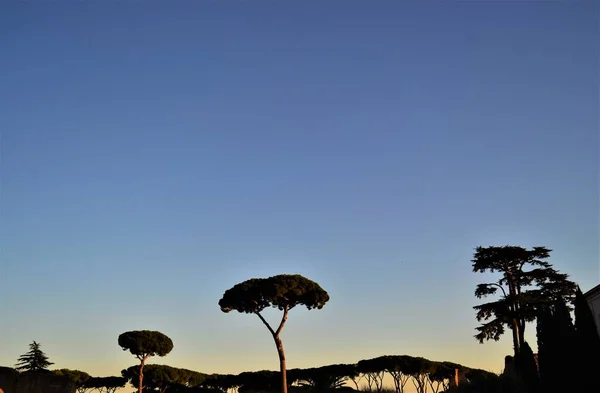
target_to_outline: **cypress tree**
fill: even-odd
[[[600,367],[600,339],[593,315],[588,303],[579,287],[576,289],[575,304],[575,323],[576,335],[577,357],[581,377],[576,379],[580,385],[578,391],[595,391],[600,392],[600,380],[596,375]]]
[[[519,352],[515,358],[515,364],[518,375],[524,386],[527,393],[540,393],[540,382],[537,364],[535,360],[533,352],[530,346],[527,342],[523,342]]]
[[[551,308],[540,310],[537,321],[538,358],[542,391],[546,393],[562,393],[572,391],[573,387],[573,382],[572,378],[576,379],[578,374],[577,369],[578,365],[575,360],[578,356],[576,345],[576,339],[575,330],[569,310],[564,300],[557,300]]]

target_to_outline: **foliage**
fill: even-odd
[[[85,387],[88,389],[97,389],[101,393],[114,393],[117,389],[125,387],[127,381],[125,378],[116,376],[109,376],[107,377],[90,377],[85,383]]]
[[[539,368],[541,386],[544,393],[555,393],[567,391],[597,391],[600,387],[600,382],[595,374],[600,367],[600,361],[598,357],[600,341],[587,301],[579,289],[577,289],[575,301],[575,323],[573,323],[569,310],[564,301],[557,301],[550,309],[540,310],[538,317],[537,331]]]
[[[557,301],[551,308],[540,310],[538,317],[537,329],[538,351],[538,359],[541,387],[543,392],[556,392],[569,391],[573,382],[568,378],[564,378],[565,375],[577,375],[576,359],[578,358],[575,337],[575,329],[568,309],[564,301]],[[571,361],[564,361],[569,358]]]
[[[289,370],[290,379],[297,381],[300,386],[304,386],[310,388],[309,390],[315,392],[325,392],[343,387],[350,377],[357,375],[357,371],[355,365],[341,364],[337,364],[314,368]]]
[[[30,350],[25,354],[19,357],[18,361],[15,368],[19,371],[47,371],[49,366],[55,363],[50,362],[48,357],[41,349],[41,344],[34,341],[29,346]]]
[[[141,360],[150,356],[155,356],[157,355],[163,357],[172,351],[174,345],[172,341],[169,337],[158,331],[141,330],[139,331],[129,331],[121,334],[118,339],[118,343],[122,348],[124,350],[128,350],[136,357]]]
[[[177,368],[165,365],[159,365],[151,364],[144,366],[143,391],[156,391],[163,393],[169,388],[174,385],[182,385],[189,387],[200,386],[208,377],[208,375],[185,369]],[[121,375],[130,383],[135,386],[138,381],[140,370],[140,365],[135,365],[121,371]]]
[[[411,376],[413,384],[418,393],[426,393],[429,379],[429,374],[433,371],[434,363],[425,358],[419,357],[410,357],[407,361],[405,367],[405,373]]]
[[[582,377],[577,380],[581,384],[580,391],[584,391],[585,387],[591,391],[600,391],[600,379],[594,376],[600,368],[600,335],[597,328],[592,311],[586,298],[578,287],[576,293],[574,305],[576,340],[576,344],[579,349],[578,356],[580,360],[580,372]]]
[[[241,386],[237,375],[225,374],[213,374],[209,376],[202,382],[202,386],[207,388],[225,392],[230,389],[238,388]]]
[[[377,358],[361,360],[357,363],[357,371],[363,375],[367,383],[367,387],[369,391],[375,391],[373,392],[381,393],[383,388],[383,380],[385,375],[386,369],[386,357],[379,357]]]
[[[278,372],[266,370],[260,370],[262,371],[248,372],[241,372],[236,378],[239,387],[237,391],[242,392],[251,390],[254,391],[272,391],[276,390],[280,382],[280,375]]]
[[[0,366],[0,374],[5,375],[18,376],[19,372],[13,368],[9,367]]]
[[[520,351],[515,358],[515,367],[518,375],[525,389],[529,393],[540,393],[541,389],[537,363],[535,359],[534,354],[529,344],[526,341],[522,343]]]
[[[433,393],[437,393],[441,390],[447,390],[454,376],[455,370],[457,365],[454,365],[448,362],[436,362],[432,364],[431,370],[428,376],[429,378],[429,384]]]
[[[88,388],[86,385],[87,380],[92,377],[87,373],[79,370],[61,369],[57,370],[53,370],[53,373],[58,376],[66,377],[72,382],[75,387],[77,393],[84,393]]]
[[[383,380],[386,373],[390,375],[394,383],[394,389],[396,393],[404,393],[407,382],[411,380],[417,391],[423,393],[430,390],[436,393],[449,388],[456,369],[463,371],[466,370],[463,366],[449,362],[436,362],[420,357],[415,357],[404,355],[399,355],[391,356],[387,355],[371,359],[360,360],[357,365],[357,369],[367,380],[367,386],[365,390],[381,392],[385,390],[383,386]]]
[[[498,281],[476,285],[475,296],[479,299],[502,292],[498,300],[475,306],[477,320],[483,323],[477,329],[476,339],[481,343],[487,340],[499,340],[504,333],[507,325],[512,332],[515,357],[523,343],[526,323],[534,321],[539,308],[550,306],[556,299],[571,299],[575,291],[575,284],[568,279],[568,275],[557,272],[548,261],[551,250],[544,247],[534,247],[530,249],[516,246],[486,247],[477,247],[472,262],[473,272],[486,273],[502,273]]]
[[[270,306],[283,310],[290,310],[298,305],[305,305],[309,310],[314,308],[321,309],[329,299],[328,294],[317,283],[298,274],[283,274],[265,278],[253,278],[238,284],[226,291],[219,302],[222,312],[228,312],[235,310],[241,313],[258,313]]]
[[[384,356],[379,358],[383,369],[391,376],[393,380],[396,393],[403,393],[406,385],[411,376],[409,372],[409,364],[411,360],[411,357],[404,355],[399,356]]]

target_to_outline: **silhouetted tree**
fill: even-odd
[[[385,367],[385,360],[382,356],[377,358],[360,360],[357,364],[357,371],[361,373],[364,377],[367,383],[367,387],[370,392],[375,391],[379,393],[383,390],[383,380],[386,372]]]
[[[540,309],[537,321],[538,359],[541,388],[544,393],[555,393],[571,391],[573,382],[570,378],[564,378],[565,375],[576,375],[581,372],[577,370],[579,357],[576,342],[575,330],[569,310],[564,301],[559,300],[550,308]]]
[[[341,388],[350,377],[356,374],[356,369],[354,365],[340,364],[335,364],[326,366],[313,368],[288,370],[288,381],[289,383],[290,375],[297,381],[300,386],[308,387],[310,391],[317,392],[329,392],[329,391]]]
[[[208,377],[208,375],[185,369],[163,365],[149,364],[144,367],[143,391],[157,391],[160,393],[165,393],[172,385],[183,385],[192,387],[201,385]],[[133,385],[138,382],[140,365],[135,365],[121,371],[121,375],[129,381]]]
[[[41,349],[41,344],[34,341],[29,345],[30,351],[23,355],[19,357],[15,369],[19,371],[47,371],[48,367],[54,363],[50,362],[48,357]]]
[[[517,246],[485,247],[477,247],[472,262],[473,272],[486,273],[502,273],[501,278],[495,282],[478,284],[475,291],[475,296],[480,299],[501,291],[501,297],[495,301],[475,306],[477,321],[486,321],[477,328],[478,333],[474,336],[480,343],[492,339],[498,341],[507,326],[512,330],[514,352],[516,356],[524,339],[526,323],[535,320],[537,308],[548,306],[556,299],[570,299],[575,291],[575,284],[567,279],[569,275],[558,273],[546,259],[550,256],[551,250],[544,247],[534,247],[530,250]]]
[[[408,368],[411,361],[412,357],[405,355],[400,355],[398,356],[385,356],[381,357],[382,361],[382,365],[384,369],[392,378],[394,383],[394,387],[397,393],[403,393],[406,385],[408,381],[411,377],[408,372]]]
[[[239,385],[238,392],[257,391],[272,391],[276,390],[280,382],[280,373],[268,370],[259,370],[261,371],[247,372],[243,372],[237,375],[236,379]]]
[[[145,363],[149,357],[157,355],[163,357],[172,351],[173,347],[173,342],[169,337],[162,333],[157,331],[142,330],[140,331],[129,331],[121,334],[118,338],[118,344],[124,350],[128,350],[140,361],[139,376],[138,393],[142,393],[143,385],[143,375]]]
[[[598,370],[600,370],[600,338],[593,314],[586,298],[578,287],[576,293],[574,305],[575,326],[578,350],[578,359],[580,363],[581,377],[578,381],[580,386],[578,391],[596,391],[600,392],[600,379],[596,375]]]
[[[287,393],[286,364],[284,349],[280,335],[288,316],[288,312],[297,305],[303,305],[310,309],[321,309],[329,299],[329,294],[315,282],[297,274],[284,274],[266,278],[253,278],[238,284],[227,290],[219,302],[220,309],[226,313],[235,310],[241,313],[255,313],[269,330],[275,342],[279,358],[281,378],[281,385],[282,393]],[[260,312],[269,306],[277,308],[284,312],[277,328],[273,329]]]
[[[237,375],[227,374],[211,374],[207,379],[202,382],[202,386],[203,386],[209,389],[212,389],[223,392],[226,392],[230,389],[238,388],[242,385]]]
[[[537,364],[532,349],[526,341],[521,344],[521,349],[515,358],[515,367],[518,375],[528,393],[540,393],[541,388]]]
[[[116,376],[109,376],[107,377],[91,377],[85,382],[85,386],[89,389],[95,389],[102,393],[114,393],[117,389],[125,387],[127,381],[125,378]]]
[[[92,377],[87,373],[79,370],[61,369],[53,370],[53,373],[58,376],[67,377],[73,384],[77,393],[84,393],[88,388],[85,384],[87,380]]]
[[[407,363],[405,367],[405,372],[412,377],[413,384],[417,392],[418,393],[426,393],[429,379],[429,374],[433,372],[434,363],[429,360],[421,357],[411,357],[407,359]]]
[[[440,389],[447,390],[450,384],[450,381],[453,377],[455,372],[455,368],[448,363],[444,362],[433,362],[432,369],[428,376],[429,380],[429,384],[433,393],[438,393]]]
[[[349,365],[353,367],[353,371],[348,377],[349,380],[354,384],[355,388],[355,390],[360,390],[360,386],[359,384],[363,376],[358,370],[358,368],[356,364],[352,365]]]

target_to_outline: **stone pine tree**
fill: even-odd
[[[274,340],[279,358],[281,377],[281,385],[282,393],[287,393],[286,361],[281,334],[283,328],[287,320],[289,311],[298,305],[302,305],[309,309],[321,309],[329,300],[329,295],[319,284],[298,274],[284,274],[265,278],[253,278],[238,284],[227,290],[219,302],[220,309],[226,313],[234,310],[241,313],[256,314],[270,332]],[[261,313],[266,307],[273,307],[282,311],[282,317],[277,327],[273,328],[266,320]]]
[[[41,349],[41,344],[35,341],[34,341],[29,345],[30,351],[18,358],[18,362],[15,367],[17,371],[47,371],[49,366],[55,363],[50,362],[48,357]]]
[[[121,334],[118,338],[118,344],[124,350],[129,350],[140,362],[138,386],[138,393],[142,393],[143,383],[143,372],[145,364],[149,357],[157,355],[163,357],[172,351],[174,345],[171,339],[163,333],[156,331],[143,330],[139,331],[129,331]]]
[[[568,279],[568,275],[560,273],[547,261],[552,251],[544,247],[535,247],[528,249],[517,246],[492,246],[490,247],[477,247],[472,262],[473,273],[500,273],[499,279],[493,282],[478,284],[475,291],[475,296],[480,299],[492,295],[501,295],[497,300],[475,306],[477,320],[482,323],[477,329],[476,339],[481,343],[488,340],[498,340],[505,333],[505,327],[510,328],[512,335],[515,357],[524,341],[526,323],[535,321],[537,309],[548,306],[557,299],[571,299],[575,292],[575,284]]]
[[[75,393],[85,393],[89,389],[86,385],[86,382],[92,377],[87,373],[79,370],[63,369],[53,370],[53,372],[55,375],[68,378],[75,388]]]
[[[123,388],[126,386],[127,380],[126,378],[117,376],[110,376],[106,377],[90,377],[84,385],[87,389],[92,390],[97,390],[101,393],[115,393],[117,389]]]

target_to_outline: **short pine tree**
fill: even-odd
[[[34,341],[29,345],[30,351],[23,355],[19,357],[18,362],[15,368],[19,371],[42,371],[47,370],[50,365],[54,364],[47,359],[49,359],[46,355],[40,348],[40,344]]]

